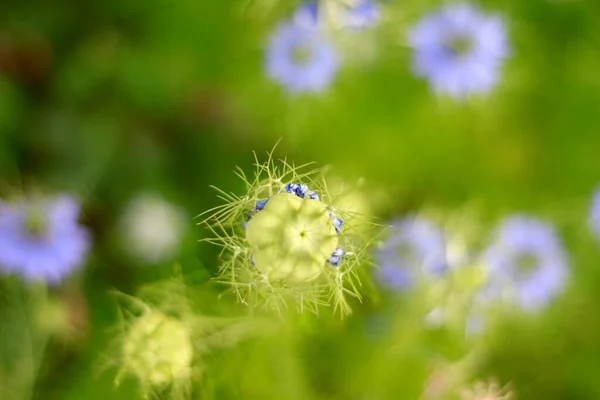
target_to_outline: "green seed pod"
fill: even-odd
[[[334,252],[339,242],[337,234],[333,225],[326,206],[318,200],[303,199],[289,193],[281,193],[272,197],[264,209],[248,222],[246,233],[248,242],[252,248],[256,269],[267,276],[270,281],[285,280],[289,282],[307,282],[317,278],[321,273],[329,256]]]
[[[159,312],[149,312],[133,322],[123,342],[123,359],[127,370],[134,371],[143,382],[153,386],[165,386],[177,381],[188,379],[191,374],[191,364],[193,356],[193,348],[188,328],[180,321]]]
[[[281,312],[294,304],[299,311],[306,309],[316,312],[319,306],[330,305],[344,315],[352,311],[347,300],[347,295],[360,299],[358,288],[360,284],[359,274],[360,266],[365,264],[367,246],[369,242],[364,235],[369,234],[371,225],[355,213],[338,208],[339,197],[330,195],[323,173],[319,170],[303,172],[306,166],[296,167],[283,160],[281,165],[274,163],[270,155],[266,163],[256,163],[256,177],[249,179],[240,169],[237,174],[246,182],[246,194],[242,196],[219,191],[220,196],[226,203],[202,214],[204,218],[201,223],[206,225],[212,234],[206,241],[222,247],[220,271],[217,281],[229,285],[242,303],[252,306],[261,305]]]

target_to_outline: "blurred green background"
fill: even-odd
[[[0,8],[0,195],[5,198],[28,192],[72,192],[83,200],[82,220],[93,231],[94,247],[85,267],[66,292],[80,297],[68,303],[81,310],[85,333],[74,341],[51,343],[46,349],[31,399],[138,399],[134,379],[114,388],[114,371],[97,367],[111,337],[110,329],[118,319],[116,302],[109,289],[133,294],[141,285],[169,277],[174,260],[201,290],[206,312],[220,312],[213,303],[221,290],[205,283],[216,271],[217,248],[196,242],[207,234],[192,217],[219,203],[209,184],[241,194],[244,185],[232,172],[236,164],[251,172],[254,150],[262,157],[282,138],[274,154],[298,163],[311,162],[332,166],[336,176],[351,184],[364,177],[368,189],[386,194],[373,205],[374,214],[382,219],[428,206],[448,213],[477,203],[482,225],[491,227],[504,214],[521,211],[550,218],[557,224],[570,253],[572,277],[563,296],[546,311],[536,316],[507,318],[488,339],[489,355],[477,376],[497,376],[501,382],[512,382],[519,399],[600,400],[600,252],[586,225],[590,197],[600,178],[600,2],[593,0],[512,0],[480,2],[482,8],[505,15],[512,51],[498,88],[491,95],[461,104],[432,95],[426,82],[410,74],[410,51],[405,44],[405,29],[441,2],[384,2],[382,24],[368,36],[375,49],[371,58],[347,60],[329,90],[321,95],[291,96],[264,75],[265,40],[278,21],[289,17],[298,3],[272,0],[144,0],[89,2],[61,0],[35,2],[4,0]],[[304,316],[293,322],[304,329],[257,339],[209,354],[204,377],[192,389],[193,398],[238,399],[418,399],[433,355],[456,359],[468,345],[448,332],[426,335],[416,325],[409,296],[397,298],[373,293],[346,319]],[[155,192],[187,211],[185,238],[177,256],[153,268],[126,254],[119,238],[119,219],[128,202],[140,192]],[[19,329],[3,329],[2,344],[9,348]],[[229,295],[218,300],[243,313]],[[5,322],[14,306],[7,303]],[[10,383],[0,375],[0,387]]]

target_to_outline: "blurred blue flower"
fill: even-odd
[[[350,1],[332,2],[327,9],[329,18],[339,27],[351,30],[360,30],[375,26],[381,21],[381,12],[379,2],[374,0],[354,0]],[[298,25],[310,29],[318,29],[323,27],[323,23],[322,13],[318,2],[314,1],[307,1],[300,4],[293,15],[293,21]]]
[[[315,29],[319,28],[319,19],[320,15],[319,10],[319,6],[317,1],[305,1],[299,5],[294,13],[293,18],[293,22],[299,26],[310,29]]]
[[[413,70],[416,75],[427,78],[437,93],[449,95],[454,98],[461,99],[471,94],[488,92],[497,84],[500,66],[509,53],[505,23],[501,18],[483,14],[473,6],[465,3],[448,5],[424,18],[411,29],[408,39],[409,45],[414,48]]]
[[[514,296],[516,300],[524,310],[535,310],[548,303],[552,297],[562,290],[568,273],[566,257],[560,240],[552,226],[536,219],[522,215],[516,215],[506,219],[499,227],[495,241],[487,248],[483,255],[483,263],[489,274],[490,283],[484,289],[488,297],[498,297],[507,291]]]
[[[378,1],[372,0],[355,0],[347,3],[341,3],[341,9],[337,14],[339,22],[343,27],[354,30],[359,30],[376,26],[381,21],[381,11]]]
[[[375,256],[379,266],[378,275],[383,284],[393,289],[405,289],[413,285],[420,276],[435,276],[440,275],[446,271],[448,267],[446,256],[446,246],[443,231],[430,221],[415,216],[411,216],[393,223],[390,229],[390,236],[385,242],[382,248],[378,250]]]
[[[271,35],[266,57],[266,68],[269,77],[281,83],[292,93],[309,92],[323,92],[331,83],[339,67],[339,61],[334,48],[328,41],[326,37],[318,31],[312,30],[288,22],[279,25]]]
[[[14,204],[0,203],[0,269],[8,273],[16,273],[31,281],[40,280],[52,284],[58,283],[82,263],[90,245],[90,237],[88,231],[77,223],[80,207],[78,203],[72,198],[67,196],[60,196],[44,201],[25,201]]]
[[[591,214],[590,217],[592,228],[600,241],[600,187],[594,195],[592,202]]]

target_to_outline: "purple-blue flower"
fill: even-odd
[[[287,90],[293,93],[310,92],[322,92],[331,84],[339,68],[339,61],[333,46],[321,32],[303,27],[290,22],[279,24],[270,38],[266,56],[266,69],[269,77],[285,86]]]
[[[299,5],[294,13],[293,18],[293,22],[299,26],[309,29],[318,29],[319,27],[320,12],[319,7],[317,1],[305,1]]]
[[[340,3],[340,9],[337,14],[339,22],[342,27],[354,30],[359,30],[376,26],[381,21],[381,11],[378,1],[372,0],[356,0],[348,3]]]
[[[327,260],[330,263],[334,266],[339,266],[342,261],[345,254],[345,251],[341,248],[337,248]]]
[[[422,19],[410,30],[408,38],[409,45],[414,49],[413,70],[416,75],[428,79],[435,92],[441,94],[446,94],[454,98],[461,99],[470,94],[479,94],[489,92],[497,83],[503,61],[509,54],[505,24],[501,18],[484,14],[473,6],[465,3],[448,5]]]
[[[380,267],[378,271],[379,277],[383,284],[394,289],[405,289],[410,287],[420,278],[424,276],[438,276],[445,272],[448,267],[446,256],[446,246],[444,232],[429,220],[414,216],[410,216],[393,223],[389,232],[390,236],[386,239],[382,248],[376,252],[376,261]]]
[[[499,227],[494,241],[486,250],[483,255],[483,263],[489,274],[489,283],[484,289],[488,297],[496,297],[507,293],[514,297],[518,304],[525,310],[535,310],[545,305],[556,295],[562,291],[568,274],[567,260],[562,244],[553,227],[545,222],[523,215],[516,215],[506,219]]]
[[[591,210],[590,214],[590,218],[591,226],[597,237],[600,241],[600,187],[595,193],[593,197]]]
[[[30,281],[44,281],[51,284],[58,283],[75,269],[82,264],[90,246],[90,236],[87,230],[78,224],[77,220],[79,215],[80,206],[73,198],[62,195],[54,198],[43,200],[38,199],[11,203],[0,203],[0,269],[8,273],[15,273]]]
[[[351,30],[360,30],[375,26],[381,21],[381,9],[378,1],[372,0],[355,0],[346,2],[334,2],[328,5],[324,10],[328,12],[326,18],[323,18],[323,13],[320,5],[315,1],[306,1],[300,4],[294,13],[293,20],[297,25],[311,29],[318,29],[324,27],[323,22],[327,22],[328,19],[335,23],[339,27]]]

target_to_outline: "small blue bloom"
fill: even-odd
[[[600,241],[600,187],[594,195],[592,202],[592,206],[590,216],[591,226]]]
[[[334,266],[339,266],[345,254],[345,251],[341,248],[337,248],[328,259],[327,261]]]
[[[252,210],[246,213],[246,219],[247,219],[243,224],[243,229],[246,229],[249,222],[254,214],[264,209],[270,198],[268,198],[264,200],[260,200],[256,201],[255,206]]]
[[[265,199],[267,200],[261,200],[257,201],[255,206],[254,211],[259,211],[263,210],[267,203],[269,199]]]
[[[348,2],[336,2],[331,4],[328,9],[327,17],[323,18],[318,2],[314,1],[308,1],[301,3],[294,13],[293,20],[299,26],[310,29],[319,29],[323,27],[323,23],[329,18],[342,28],[356,31],[376,26],[381,21],[381,9],[378,1],[372,0],[355,0]]]
[[[394,222],[390,229],[390,235],[384,243],[383,247],[376,252],[375,257],[379,267],[379,277],[383,284],[393,289],[406,289],[413,285],[421,276],[438,276],[445,272],[448,267],[444,234],[438,227],[428,220],[414,216],[410,216]]]
[[[515,296],[516,300],[524,310],[535,310],[546,304],[563,289],[568,272],[566,257],[560,240],[552,226],[536,219],[522,215],[516,215],[506,219],[499,227],[495,240],[486,250],[483,255],[483,262],[489,273],[489,284],[486,289],[488,296],[493,295],[498,296],[507,291]]]
[[[489,92],[497,83],[501,66],[504,60],[509,54],[509,49],[504,21],[498,17],[485,15],[473,6],[465,3],[448,5],[424,18],[411,29],[408,40],[410,46],[414,48],[413,71],[418,76],[427,78],[435,91],[440,94],[445,94],[460,100],[470,94]]]
[[[80,206],[75,200],[67,196],[60,196],[44,201],[25,201],[14,204],[0,203],[0,269],[8,273],[17,273],[27,280],[34,281],[40,280],[52,284],[57,284],[82,264],[90,246],[90,236],[88,231],[77,223]]]
[[[329,212],[330,217],[332,220],[332,222],[336,231],[336,233],[340,233],[341,232],[344,221],[336,216],[330,211]]]
[[[304,199],[306,195],[311,199],[315,200],[319,200],[319,197],[317,193],[309,190],[308,185],[303,184],[288,183],[283,190],[283,191],[297,196]]]
[[[303,198],[305,197],[309,190],[307,186],[308,185],[300,184],[296,186],[296,190],[295,193],[298,197]]]
[[[345,3],[341,5],[341,9],[338,14],[339,23],[344,27],[353,30],[360,30],[376,26],[381,21],[381,10],[378,1],[372,0],[359,0],[349,3]]]
[[[279,25],[271,35],[266,56],[266,67],[268,76],[272,79],[281,83],[292,93],[311,92],[322,92],[331,84],[339,68],[339,61],[334,48],[324,35],[319,31],[308,29],[289,22]]]
[[[284,191],[290,194],[296,194],[297,187],[299,186],[298,184],[290,183],[285,186]]]
[[[314,200],[319,200],[319,197],[317,193],[312,191],[310,191],[307,195],[308,198]]]
[[[294,13],[293,17],[293,21],[299,26],[310,29],[315,29],[319,28],[319,20],[320,16],[319,7],[317,1],[305,1],[298,7]]]

